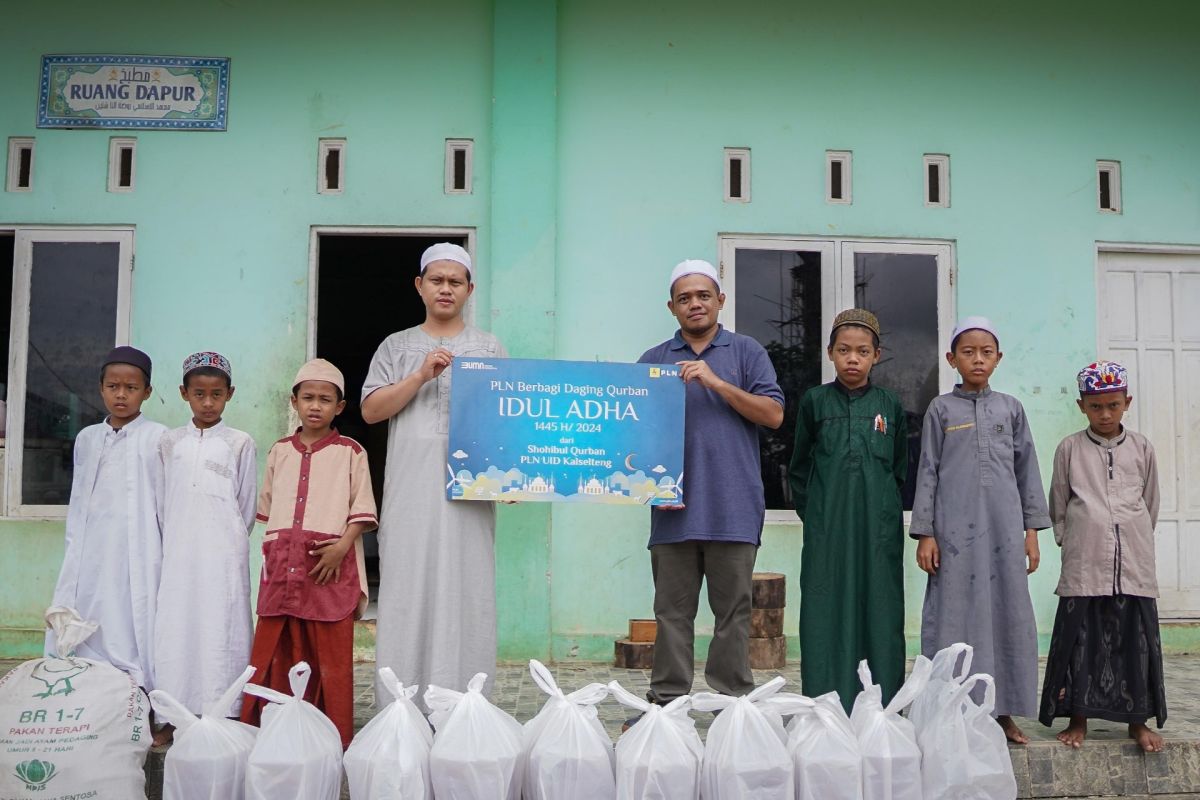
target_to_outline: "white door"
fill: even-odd
[[[1156,557],[1161,596],[1159,606],[1161,617],[1178,619],[1200,617],[1200,312],[1200,254],[1101,252],[1099,260],[1098,313],[1099,350],[1102,357],[1118,361],[1130,369],[1131,393],[1135,398],[1125,423],[1146,435],[1155,447],[1160,471],[1161,508],[1156,535]]]

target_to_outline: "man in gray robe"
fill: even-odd
[[[1037,630],[1027,577],[1038,565],[1037,531],[1051,526],[1029,423],[1018,399],[992,390],[987,380],[1002,356],[994,329],[986,319],[977,317],[964,320],[954,334],[948,359],[962,375],[963,383],[932,401],[925,416],[910,535],[924,541],[918,549],[918,563],[929,575],[922,617],[922,653],[929,657],[950,644],[964,642],[974,647],[972,671],[991,674],[996,680],[995,712],[1010,741],[1024,743],[1027,739],[1010,717],[1035,717],[1038,709]]]
[[[462,247],[442,242],[425,251],[415,283],[427,310],[424,324],[388,336],[376,351],[363,387],[361,413],[367,423],[389,420],[388,446],[379,529],[380,575],[376,652],[377,667],[390,666],[405,685],[418,685],[419,704],[429,683],[465,692],[468,680],[477,672],[487,672],[490,686],[496,663],[495,557],[494,552],[495,514],[493,502],[449,502],[445,493],[450,397],[450,365],[454,357],[507,357],[497,337],[466,324],[462,313],[473,288],[470,257]],[[388,697],[377,684],[376,698]]]

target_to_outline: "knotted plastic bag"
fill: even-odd
[[[653,704],[632,694],[614,681],[609,684],[609,691],[620,704],[642,712],[637,722],[621,736],[616,745],[616,800],[697,800],[700,796],[700,777],[704,748],[693,719],[688,715],[693,700],[689,695],[679,696],[664,706]]]
[[[53,606],[46,611],[45,619],[54,636],[57,655],[23,662],[0,679],[0,737],[5,741],[0,750],[0,797],[18,799],[67,796],[131,798],[145,796],[143,765],[152,740],[144,694],[129,675],[107,663],[74,656],[77,646],[98,629],[96,623],[82,620],[74,609]]]
[[[522,760],[523,770],[523,797],[529,800],[557,800],[562,797],[577,800],[612,800],[615,790],[613,745],[598,716],[595,705],[608,696],[607,686],[597,683],[589,684],[567,695],[557,685],[550,671],[538,660],[530,660],[530,672],[534,682],[549,697],[540,712],[524,726]]]
[[[883,707],[881,687],[872,683],[872,676],[866,660],[861,661],[858,670],[863,690],[856,699],[851,714],[851,722],[858,739],[863,758],[863,784],[864,800],[922,800],[921,753],[912,723],[900,715],[926,686],[932,665],[928,658],[917,656],[911,675],[888,705]]]
[[[791,754],[795,770],[796,800],[863,800],[862,779],[862,757],[858,741],[837,692],[831,692],[813,699],[803,698],[805,702],[788,723],[788,749]]]
[[[906,716],[913,723],[919,738],[922,731],[950,695],[948,691],[961,684],[970,673],[973,656],[973,647],[964,643],[956,643],[940,650],[933,656],[929,680],[926,686],[911,704]]]
[[[778,694],[786,680],[779,676],[744,696],[736,698],[713,693],[699,693],[693,696],[693,707],[698,711],[720,711],[709,730],[702,766],[701,795],[706,800],[794,800],[794,771],[792,759],[786,746],[787,738],[781,715],[794,713],[800,707],[799,696]]]
[[[334,723],[313,705],[303,700],[312,668],[302,660],[289,670],[289,683],[292,694],[286,695],[266,687],[251,684],[245,685],[244,692],[277,705],[268,706],[262,714],[263,724],[249,758],[246,776],[246,796],[248,800],[337,800],[341,789],[342,753],[341,737]]]
[[[431,779],[437,800],[517,800],[521,795],[521,776],[518,763],[522,748],[522,729],[520,723],[487,700],[481,693],[488,677],[485,673],[478,673],[470,680],[466,693],[430,685],[423,696],[431,712],[430,719],[436,730],[430,756]]]
[[[166,691],[155,689],[148,694],[151,704],[159,717],[175,726],[174,742],[166,754],[164,766],[163,800],[242,800],[245,796],[245,778],[248,759],[257,739],[258,729],[227,717],[256,668],[249,665],[242,674],[219,698],[202,709],[202,716],[197,717]]]
[[[993,677],[979,673],[968,678],[959,685],[945,688],[947,695],[935,715],[921,731],[918,739],[924,754],[922,769],[923,786],[926,800],[1013,800],[1018,794],[1006,737],[1000,726],[991,716],[995,702],[995,687]],[[976,705],[970,695],[979,684],[985,687],[983,703]]]
[[[379,669],[380,682],[392,697],[392,701],[358,732],[348,748],[343,759],[352,800],[432,800],[433,794],[429,766],[432,732],[430,726],[413,701],[418,686],[403,687],[390,667]]]

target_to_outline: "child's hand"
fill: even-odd
[[[349,549],[346,538],[337,538],[315,543],[309,554],[321,557],[316,566],[308,573],[309,577],[313,577],[317,585],[324,585],[330,582],[336,582],[340,577],[340,567]]]
[[[916,555],[918,566],[924,571],[931,575],[935,575],[940,565],[940,551],[934,536],[925,536],[920,538],[917,548],[917,555]]]
[[[1040,563],[1040,551],[1036,529],[1027,529],[1025,539],[1025,554],[1028,561],[1027,574],[1031,574],[1036,571]]]

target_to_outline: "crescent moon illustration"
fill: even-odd
[[[636,469],[633,464],[632,460],[636,453],[631,452],[626,458],[624,462],[625,466],[627,470],[632,471]]]

